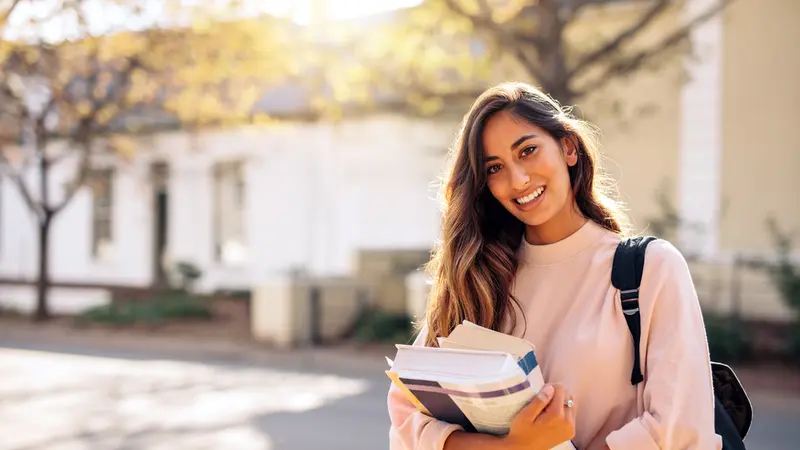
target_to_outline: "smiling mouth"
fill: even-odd
[[[545,186],[541,186],[532,193],[523,197],[518,198],[513,200],[516,204],[520,205],[524,205],[532,202],[538,198],[539,196],[543,194],[545,190]]]

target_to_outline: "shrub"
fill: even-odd
[[[208,319],[214,316],[206,304],[198,299],[182,293],[172,293],[155,297],[145,302],[134,302],[116,303],[90,308],[75,318],[78,323],[102,323],[112,325],[155,324],[169,320],[186,319]]]
[[[766,222],[775,244],[778,257],[777,262],[766,267],[775,287],[780,294],[784,302],[793,312],[793,323],[785,343],[785,354],[795,362],[800,362],[800,266],[794,263],[791,256],[794,248],[794,237],[788,232],[781,230],[776,221],[771,218]]]
[[[705,312],[704,318],[710,354],[712,360],[730,364],[744,361],[752,356],[752,344],[750,334],[746,328],[739,320],[731,316],[725,316],[713,313]]]
[[[410,316],[402,314],[393,314],[377,310],[367,310],[358,318],[355,328],[354,338],[359,341],[365,342],[409,343],[413,338],[413,329]]]
[[[796,322],[792,326],[787,337],[787,340],[785,352],[789,359],[795,364],[800,365],[800,323]]]

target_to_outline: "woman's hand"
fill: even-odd
[[[503,447],[509,450],[548,450],[574,437],[575,432],[574,419],[575,421],[574,406],[568,408],[565,403],[569,397],[563,386],[557,384],[544,386],[533,400],[516,415],[511,424],[509,433],[503,439]]]

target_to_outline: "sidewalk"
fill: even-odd
[[[333,370],[345,371],[362,376],[373,376],[385,378],[383,371],[387,368],[385,357],[395,353],[392,345],[362,345],[351,343],[317,347],[307,347],[284,349],[275,348],[240,336],[225,337],[216,334],[211,337],[198,336],[196,332],[191,334],[149,332],[142,330],[83,329],[66,327],[62,324],[34,324],[14,319],[0,318],[0,346],[10,346],[19,348],[42,349],[82,354],[113,354],[123,357],[213,361],[221,363],[237,363],[262,364],[281,367],[306,369],[314,371]]]
[[[200,360],[213,360],[225,363],[243,362],[284,366],[296,366],[302,363],[303,368],[312,370],[337,369],[369,376],[384,377],[383,371],[387,368],[385,357],[394,355],[394,345],[346,343],[327,346],[279,349],[247,339],[240,334],[229,337],[221,336],[217,333],[208,337],[191,334],[148,332],[144,330],[82,329],[66,327],[62,324],[34,324],[14,319],[0,318],[0,346],[12,343],[23,348],[29,346],[70,349],[78,353],[96,353],[105,351],[135,353],[151,355],[158,354],[165,358]],[[773,365],[769,366],[734,366],[735,371],[749,394],[768,398],[800,400],[800,370]]]

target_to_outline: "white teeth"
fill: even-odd
[[[525,204],[530,202],[534,200],[540,195],[542,194],[545,188],[542,186],[532,193],[524,197],[522,197],[515,200],[519,204]]]

